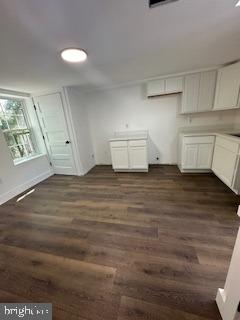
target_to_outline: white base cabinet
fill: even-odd
[[[129,162],[128,145],[127,141],[120,141],[116,142],[111,142],[111,148],[112,162],[113,168],[117,168],[121,170],[124,170],[129,168]]]
[[[183,149],[182,162],[182,169],[196,169],[197,165],[198,148],[198,144],[190,143],[186,143],[188,142],[184,141]]]
[[[240,194],[240,140],[233,138],[229,135],[225,135],[217,134],[213,135],[199,134],[180,134],[179,153],[179,159],[178,164],[180,171],[184,173],[193,172],[206,172],[213,171],[216,176],[220,178],[223,182],[237,194]]]
[[[188,136],[186,137],[181,137],[181,151],[180,162],[179,166],[181,171],[184,172],[207,171],[211,170],[212,164],[213,153],[215,138],[214,136]]]
[[[239,173],[239,152],[240,144],[221,137],[217,137],[215,146],[214,153],[212,168],[213,172],[228,186],[237,193],[239,193],[239,183],[238,179]]]
[[[148,172],[148,157],[147,144],[147,140],[130,140],[128,141],[111,141],[110,143],[112,162],[112,164],[114,171],[137,171],[135,172],[141,171]]]

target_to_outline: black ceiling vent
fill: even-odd
[[[177,0],[149,0],[149,7],[151,8],[155,7],[159,5],[167,4],[172,2],[179,1]]]

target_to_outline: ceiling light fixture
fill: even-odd
[[[75,48],[67,48],[62,51],[61,54],[62,59],[68,62],[74,63],[83,62],[87,59],[87,54],[83,49]]]
[[[239,0],[235,6],[237,7],[240,6],[240,0]]]

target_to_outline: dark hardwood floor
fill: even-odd
[[[109,320],[212,320],[220,318],[215,302],[217,287],[223,287],[239,224],[236,213],[240,199],[212,174],[181,174],[176,166],[152,166],[149,173],[123,173],[115,174],[109,166],[96,166],[86,177],[53,176],[35,187],[35,191],[19,202],[14,199],[0,207],[0,302],[53,302],[54,319]]]

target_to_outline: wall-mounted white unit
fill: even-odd
[[[147,85],[147,95],[149,98],[152,97],[177,93],[181,93],[183,90],[183,78],[181,77],[171,77],[171,78],[149,81]]]
[[[148,171],[148,165],[147,132],[138,133],[130,132],[123,134],[116,134],[115,137],[110,140],[111,155],[112,159],[112,164],[114,171],[118,171],[122,172],[127,171],[137,172],[141,171],[145,172]]]
[[[233,64],[232,64],[222,68],[218,70],[218,73],[216,90],[214,106],[214,110],[221,110],[237,108],[239,107],[240,84],[240,62],[237,63]]]
[[[180,154],[179,156],[180,160],[179,165],[181,172],[210,171],[212,166],[213,151],[214,147],[215,137],[210,135],[208,136],[205,135],[201,136],[180,136]]]
[[[216,83],[216,75],[217,73],[214,69],[213,71],[209,71],[192,74],[186,75],[184,78],[184,84],[182,100],[182,106],[181,113],[194,113],[198,112],[211,111],[213,108],[214,102],[214,98]]]

